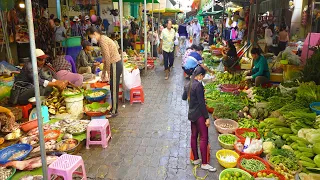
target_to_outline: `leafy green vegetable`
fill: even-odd
[[[319,102],[320,100],[320,85],[316,85],[315,82],[308,82],[304,83],[301,83],[297,90],[296,97],[296,101],[302,104],[303,106],[308,107],[313,102]],[[319,76],[318,78],[320,79]]]
[[[279,109],[288,104],[292,103],[294,101],[293,98],[294,97],[288,96],[273,96],[269,98],[268,97],[268,102],[269,102],[267,106],[268,111],[274,111]]]
[[[219,138],[220,141],[226,144],[234,144],[236,140],[236,137],[234,135],[230,135],[226,134],[224,135],[220,135]]]
[[[257,136],[255,132],[245,132],[242,134],[240,135],[246,138],[249,137],[247,138],[253,139],[257,138]]]
[[[261,102],[269,100],[267,99],[269,98],[276,95],[279,95],[280,93],[279,89],[274,87],[270,88],[254,87],[253,90],[254,98],[255,102]]]
[[[257,172],[263,170],[267,169],[266,168],[265,164],[260,161],[261,160],[253,159],[247,159],[243,158],[240,163],[241,163],[241,166],[245,169],[253,172]]]
[[[243,118],[238,121],[239,127],[240,128],[258,128],[259,124],[259,121],[255,119],[247,119]]]
[[[293,171],[295,171],[299,169],[300,168],[298,164],[298,160],[295,155],[294,152],[288,149],[273,149],[271,152],[269,160],[273,165],[278,165],[282,163],[284,166]]]
[[[306,61],[306,65],[304,66],[303,73],[303,80],[306,82],[312,81],[316,82],[316,84],[320,85],[320,60],[319,62],[320,56],[320,49],[317,49],[312,56]]]
[[[218,104],[215,108],[213,114],[214,117],[221,118],[233,119],[234,120],[238,119],[238,116],[237,111],[235,111],[231,110],[229,106],[222,103],[220,104]]]

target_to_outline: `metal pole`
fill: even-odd
[[[36,106],[38,120],[39,138],[40,150],[41,154],[42,170],[44,180],[48,180],[47,169],[46,154],[45,147],[43,129],[43,121],[41,109],[41,104],[40,93],[39,82],[38,73],[37,60],[35,54],[36,47],[35,44],[34,26],[33,22],[32,7],[31,0],[25,0],[26,8],[27,20],[29,32],[30,44],[30,49],[32,65],[33,75],[34,86],[35,90]]]
[[[153,61],[153,40],[154,26],[154,19],[153,15],[154,7],[153,9],[154,0],[152,0],[152,8],[151,23],[151,31],[152,33],[150,47],[151,45],[150,49],[151,47],[151,55]]]
[[[253,21],[251,21],[253,13],[252,14],[253,8],[253,4],[250,4],[250,6],[249,10],[250,10],[249,14],[249,18],[248,27],[246,28],[248,28],[247,43],[248,47],[251,43],[251,28],[252,24],[250,23]]]
[[[60,19],[61,19],[61,4],[60,0],[56,0],[56,8],[57,18]]]
[[[260,6],[260,1],[258,0],[256,0],[256,4],[255,15],[254,30],[254,44],[252,45],[257,46],[257,40],[258,42],[257,33],[258,26],[257,28],[258,22],[258,17]]]
[[[121,51],[120,57],[121,57],[122,64],[124,63],[123,60],[123,54],[124,50],[123,43],[123,0],[119,0],[120,21],[120,35],[121,41],[120,45]],[[122,82],[124,82],[124,69],[123,67],[122,78]],[[122,100],[122,102],[126,102],[125,101],[124,93],[123,93]],[[124,92],[125,90],[125,86],[122,86],[123,91]]]
[[[225,15],[224,17],[225,13],[225,7],[226,9],[225,5],[226,7],[226,1],[224,0],[223,8],[222,21],[222,25],[221,32],[222,38],[223,40],[224,30],[224,19]]]
[[[146,5],[146,3],[147,5],[146,0],[144,0],[144,49],[145,65],[145,75],[147,72],[147,17],[146,12],[147,10]]]

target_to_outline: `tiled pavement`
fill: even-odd
[[[100,146],[91,146],[89,150],[83,149],[80,153],[84,160],[88,178],[93,179],[128,180],[195,180],[195,178],[192,172],[193,166],[189,161],[190,145],[190,123],[187,119],[187,103],[181,99],[183,88],[186,81],[183,76],[183,72],[180,65],[181,60],[176,60],[174,68],[169,80],[164,80],[164,76],[163,67],[157,66],[155,70],[149,70],[147,74],[141,76],[145,94],[145,103],[131,105],[127,102],[124,107],[120,107],[120,112],[118,117],[110,120],[112,131],[112,139],[108,146],[105,150]],[[218,176],[223,168],[219,164],[216,159],[215,154],[220,148],[217,138],[217,134],[212,121],[209,130],[209,139],[211,147],[211,155],[210,164],[219,170],[214,173],[210,172],[206,179],[211,180],[218,180]],[[199,176],[203,176],[207,173],[198,168],[197,172]]]

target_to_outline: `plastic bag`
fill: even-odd
[[[2,64],[0,66],[0,75],[7,76],[7,77],[11,76],[11,71],[8,69]]]
[[[163,54],[159,54],[159,64],[162,65],[163,65],[164,61],[163,63]]]
[[[124,84],[127,90],[128,89],[134,88],[140,86],[141,86],[140,70],[139,69],[135,69],[131,72],[127,69],[125,67],[124,72]]]
[[[225,70],[224,66],[222,61],[221,60],[217,68],[217,71],[222,72],[226,71]]]

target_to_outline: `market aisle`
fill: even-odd
[[[190,163],[189,159],[190,145],[190,123],[187,119],[187,103],[181,99],[184,84],[186,81],[183,76],[183,72],[181,68],[181,60],[177,60],[174,68],[169,80],[164,80],[164,76],[163,67],[157,66],[155,70],[150,70],[147,75],[141,77],[145,93],[145,105],[135,104],[131,106],[127,102],[125,108],[120,107],[120,115],[110,121],[112,129],[112,139],[107,148],[103,149],[99,146],[93,146],[88,150],[83,149],[80,154],[84,159],[87,175],[92,179],[143,180],[150,180],[154,179],[159,180],[195,180],[192,171],[193,167]],[[215,153],[220,147],[217,139],[217,135],[212,120],[209,132],[209,138],[211,146],[211,164],[219,170],[214,173],[209,173],[207,179],[217,179],[222,168],[218,163],[215,157]],[[198,168],[198,175],[203,177],[206,173]]]

